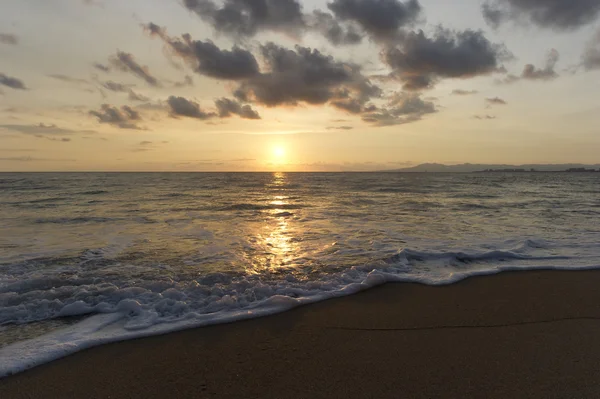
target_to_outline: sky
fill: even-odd
[[[556,163],[600,163],[600,0],[52,0],[3,0],[0,6],[0,171],[357,171],[395,169],[427,162],[506,164]]]

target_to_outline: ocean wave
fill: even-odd
[[[406,249],[367,264],[316,275],[310,278],[292,273],[282,274],[209,273],[195,278],[184,276],[179,279],[166,267],[166,273],[158,272],[152,275],[147,272],[141,281],[134,272],[130,280],[111,272],[114,262],[102,262],[105,255],[102,251],[88,251],[81,256],[79,266],[68,266],[60,273],[36,266],[17,279],[0,281],[0,325],[28,323],[77,316],[88,316],[84,321],[30,341],[16,343],[0,349],[0,356],[5,360],[0,367],[0,375],[7,375],[82,349],[109,342],[277,313],[299,305],[350,294],[388,282],[413,282],[432,285],[450,284],[472,276],[491,274],[509,270],[548,269],[565,269],[569,270],[598,268],[600,265],[575,266],[574,259],[567,256],[533,255],[526,252],[538,250],[548,244],[542,241],[527,240],[515,244],[512,250],[468,251],[430,251]],[[78,271],[88,262],[87,268],[107,267],[105,278],[100,273],[92,277],[82,277]]]

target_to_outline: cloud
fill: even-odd
[[[537,69],[533,64],[528,64],[525,66],[521,76],[522,79],[535,80],[550,80],[559,76],[554,69],[556,64],[559,59],[559,54],[557,50],[553,49],[548,52],[545,68],[541,69]]]
[[[110,67],[107,66],[100,63],[94,63],[93,66],[96,69],[105,73],[106,73],[110,72]]]
[[[239,38],[251,37],[262,31],[270,31],[281,32],[295,35],[304,28],[304,18],[299,0],[224,0],[222,7],[209,0],[184,0],[183,4],[189,10],[195,13],[204,21],[211,25],[217,32],[230,35]]]
[[[150,85],[156,87],[160,86],[158,79],[151,75],[151,74],[147,66],[142,66],[137,62],[132,54],[120,51],[117,51],[116,55],[110,59],[111,64],[121,71],[125,72],[129,72],[145,81]]]
[[[486,98],[485,101],[488,105],[506,105],[507,103],[506,101],[498,97],[493,97],[495,98]]]
[[[80,84],[86,84],[90,83],[88,81],[84,79],[76,78],[61,74],[48,74],[47,76],[53,79],[71,83]]]
[[[496,116],[488,115],[474,115],[473,117],[474,119],[483,120],[491,120],[496,119]]]
[[[327,5],[339,21],[350,21],[356,23],[366,32],[376,39],[383,40],[393,39],[397,37],[400,29],[415,23],[421,12],[421,7],[418,0],[410,0],[403,2],[396,0],[334,0]]]
[[[144,27],[151,35],[160,37],[165,43],[170,51],[184,60],[199,74],[218,79],[229,80],[237,80],[249,78],[258,74],[259,70],[258,63],[253,54],[248,51],[235,46],[230,50],[222,50],[210,41],[194,41],[189,34],[182,35],[182,39],[169,37],[164,29],[155,24],[151,23]]]
[[[17,45],[19,41],[18,37],[14,34],[0,33],[0,44],[15,45]]]
[[[66,137],[56,137],[59,136],[95,133],[95,131],[87,130],[76,131],[71,129],[61,128],[54,124],[50,124],[38,123],[40,124],[26,125],[6,124],[0,125],[0,129],[3,129],[35,137],[41,139],[60,142],[69,142],[73,139]]]
[[[184,97],[170,96],[167,101],[172,116],[182,116],[204,120],[212,118],[216,116],[216,113],[208,113],[201,110],[199,104],[195,102],[188,100]]]
[[[194,84],[192,77],[188,75],[186,75],[183,80],[184,81],[179,82],[175,82],[173,86],[177,88],[185,87],[187,86],[191,87],[195,85]]]
[[[130,85],[123,84],[112,81],[108,81],[104,82],[101,82],[101,86],[111,91],[116,92],[128,93],[129,100],[134,101],[145,102],[149,100],[149,98],[133,91],[130,87]]]
[[[224,118],[229,117],[233,114],[237,115],[244,119],[261,119],[260,115],[249,105],[243,105],[237,101],[225,98],[222,98],[215,101],[216,106],[218,111],[219,117]]]
[[[412,93],[396,93],[390,100],[386,108],[378,108],[363,115],[362,120],[376,126],[387,126],[398,125],[418,121],[425,115],[437,112],[435,105],[431,102],[422,100],[419,95]]]
[[[141,120],[139,113],[128,106],[122,106],[120,109],[104,103],[99,111],[90,111],[89,114],[96,117],[99,123],[105,124],[109,124],[122,129],[130,129],[141,130],[141,128],[135,123]]]
[[[504,78],[497,81],[497,83],[504,84],[511,84],[523,80],[553,80],[559,76],[555,69],[555,67],[559,59],[559,54],[557,50],[553,49],[548,52],[545,66],[542,68],[538,68],[531,64],[526,64],[520,76],[509,74]]]
[[[451,92],[451,95],[465,96],[477,94],[479,92],[475,90],[468,90],[456,89]]]
[[[101,86],[111,91],[116,92],[128,92],[131,88],[127,85],[123,84],[112,81],[108,81],[104,82],[101,82]]]
[[[36,158],[29,156],[21,156],[19,157],[4,157],[0,158],[0,161],[9,162],[32,162],[36,161],[51,162],[74,162],[77,160],[73,159],[58,159],[40,158]]]
[[[363,38],[362,34],[352,25],[344,26],[330,14],[316,9],[308,19],[309,23],[311,29],[322,34],[331,44],[338,45],[357,44],[361,42]]]
[[[27,88],[24,83],[20,80],[16,78],[8,76],[2,73],[0,73],[0,85],[3,85],[16,90],[27,90]]]
[[[498,28],[501,25],[509,21],[520,23],[530,23],[543,28],[548,28],[561,31],[573,30],[593,22],[600,14],[600,2],[597,0],[487,0],[482,6],[482,13],[487,23],[494,28]]]
[[[442,78],[467,78],[494,73],[500,69],[501,61],[508,59],[510,55],[504,46],[491,43],[481,31],[466,30],[462,31],[455,31],[439,28],[433,38],[429,38],[421,31],[408,33],[397,47],[386,48],[382,53],[382,57],[385,63],[393,69],[392,76],[404,83],[403,88],[410,91],[420,90],[432,87],[436,81]]]
[[[247,102],[256,102],[267,106],[294,105],[301,103],[320,105],[330,102],[333,106],[354,113],[359,113],[368,101],[381,95],[381,89],[373,85],[361,72],[358,66],[336,61],[333,57],[325,55],[315,49],[298,46],[294,50],[286,49],[271,42],[261,46],[262,57],[266,65],[267,72],[259,74],[243,81],[234,93],[237,99]]]
[[[600,30],[598,30],[592,39],[588,43],[585,48],[584,52],[582,56],[582,63],[583,67],[587,70],[591,70],[600,69]]]
[[[336,127],[328,127],[325,129],[330,130],[352,130],[355,128],[351,126],[338,126]]]

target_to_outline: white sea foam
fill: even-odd
[[[233,277],[220,274],[211,275],[205,282],[212,283],[212,287],[190,284],[185,289],[169,288],[161,290],[161,285],[118,289],[107,284],[87,286],[76,293],[68,290],[61,292],[79,299],[65,303],[59,299],[61,290],[39,291],[27,289],[26,293],[41,296],[29,308],[5,307],[2,311],[4,319],[10,311],[16,321],[26,322],[28,318],[39,320],[54,317],[95,314],[78,323],[30,340],[18,342],[0,349],[0,376],[10,375],[84,349],[112,342],[167,333],[180,330],[270,315],[302,305],[351,294],[386,283],[395,282],[412,282],[430,285],[443,285],[455,283],[469,277],[496,274],[504,271],[527,270],[575,270],[598,269],[600,265],[575,266],[563,265],[546,266],[542,263],[525,266],[515,263],[508,265],[498,264],[508,259],[533,261],[558,260],[562,257],[531,257],[510,251],[494,251],[474,253],[460,252],[443,253],[406,250],[382,261],[376,266],[353,267],[342,272],[327,275],[317,280],[302,282],[291,276],[267,283],[247,277]],[[461,262],[492,261],[492,264],[480,264],[473,268],[448,267],[448,260],[457,260]],[[15,282],[11,289],[22,288],[26,283],[38,287],[49,282],[36,280],[27,282]],[[428,261],[436,261],[445,260],[447,266],[433,269]],[[108,293],[107,300],[91,305],[97,298],[99,292]],[[425,268],[415,267],[410,263],[416,260],[429,265]],[[8,293],[5,285],[2,295],[19,295],[12,292]],[[85,298],[86,293],[94,298]],[[199,291],[203,300],[199,302]]]

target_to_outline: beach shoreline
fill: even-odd
[[[577,398],[600,397],[600,371],[597,366],[600,356],[600,343],[597,338],[600,321],[600,270],[584,271],[531,271],[507,272],[492,276],[475,277],[447,286],[428,286],[411,283],[391,283],[353,295],[304,306],[272,316],[194,329],[95,347],[0,380],[0,397],[13,398],[108,398],[216,397],[237,398],[301,398],[394,397]]]

